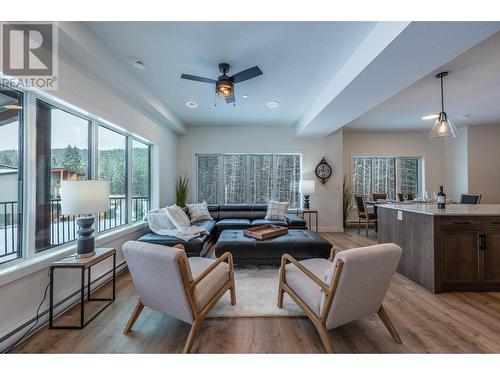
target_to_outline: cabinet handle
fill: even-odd
[[[485,250],[486,241],[485,239],[485,235],[481,234],[479,236],[479,249],[481,250]]]
[[[494,221],[496,222],[491,222],[491,224],[496,225],[500,225],[500,222]]]
[[[460,225],[467,225],[471,224],[471,222],[465,221],[454,221],[453,224]]]

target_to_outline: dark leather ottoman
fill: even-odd
[[[288,234],[265,240],[259,240],[249,237],[244,236],[243,230],[225,230],[221,233],[216,245],[215,252],[217,257],[226,252],[232,253],[234,262],[240,264],[275,264],[279,265],[283,254],[287,253],[299,260],[303,260],[311,258],[328,258],[332,247],[332,244],[317,233],[308,230],[296,229],[289,229]]]

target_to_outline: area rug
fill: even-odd
[[[276,266],[241,266],[235,265],[235,274],[236,296],[237,302],[235,306],[230,305],[229,291],[224,295],[219,302],[210,312],[207,316],[212,318],[221,317],[269,317],[292,316],[305,316],[301,309],[285,294],[283,309],[276,307],[279,281],[279,268]]]

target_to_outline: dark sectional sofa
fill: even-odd
[[[187,256],[199,256],[204,255],[209,248],[217,239],[222,231],[232,229],[243,229],[266,224],[273,224],[285,226],[291,229],[307,229],[306,223],[302,218],[295,214],[289,213],[286,221],[265,220],[267,209],[267,205],[209,205],[208,209],[213,219],[195,222],[191,224],[203,227],[210,233],[207,235],[203,235],[186,242],[174,237],[155,234],[151,232],[138,239],[140,241],[169,246],[173,246],[177,244],[183,244],[186,250]]]

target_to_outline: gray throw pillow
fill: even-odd
[[[287,219],[288,205],[290,204],[287,202],[278,202],[270,200],[268,203],[267,212],[265,218],[267,220],[273,220],[286,221]]]

